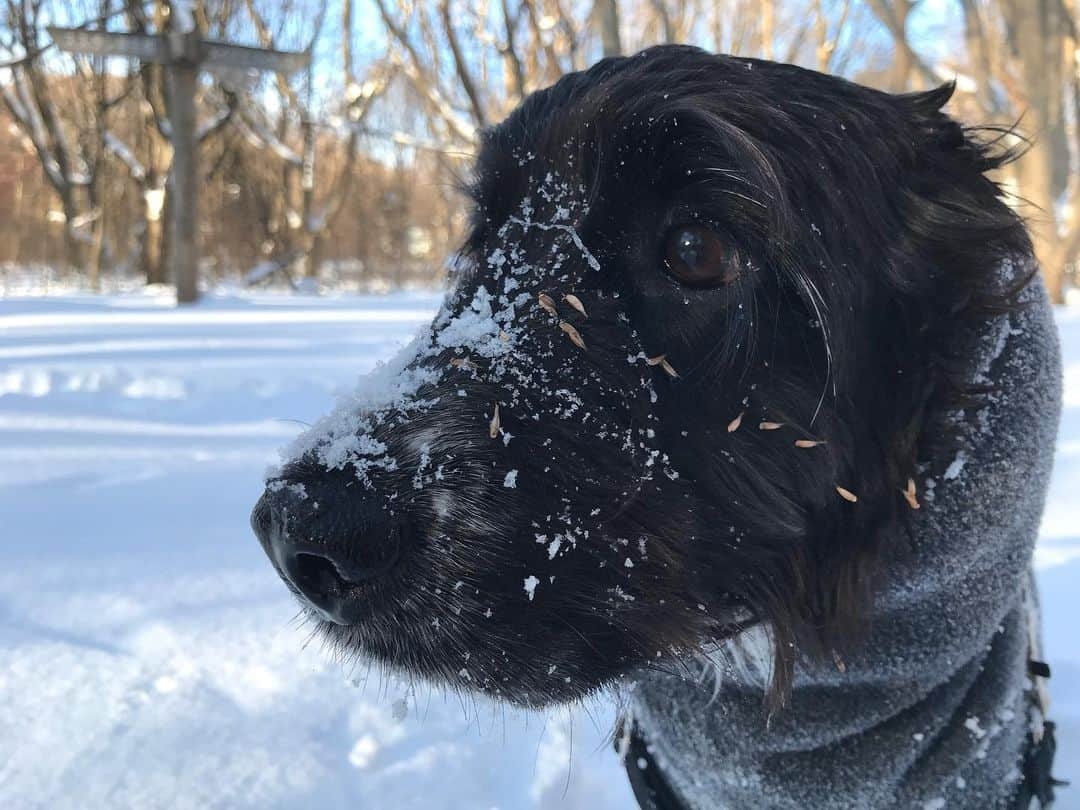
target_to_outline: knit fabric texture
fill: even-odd
[[[1010,806],[1017,787],[1026,734],[1039,721],[1027,668],[1034,601],[1031,561],[1045,500],[1061,406],[1061,367],[1056,329],[1043,286],[1036,279],[1023,294],[1024,308],[985,320],[972,336],[972,381],[993,383],[995,391],[975,407],[953,415],[962,422],[959,452],[925,460],[918,478],[922,508],[914,514],[914,546],[890,553],[884,563],[884,581],[875,598],[868,638],[839,665],[799,662],[789,703],[769,718],[760,681],[717,669],[718,682],[656,672],[641,673],[632,691],[628,709],[661,772],[688,809],[751,808],[1002,808]]]

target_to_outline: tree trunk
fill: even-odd
[[[761,51],[763,58],[770,60],[774,59],[775,17],[775,0],[761,0],[760,10],[761,30]]]
[[[168,189],[167,180],[162,189],[161,205],[159,218],[156,224],[157,238],[156,242],[158,247],[155,253],[156,283],[166,284],[170,283],[167,259],[170,253],[170,244],[172,240],[171,228],[167,227],[171,216],[170,211],[173,206],[174,199]]]
[[[64,230],[65,256],[67,264],[70,270],[79,270],[83,269],[82,247],[79,241],[78,237],[70,223],[65,223]]]
[[[84,264],[82,247],[75,229],[74,224],[79,214],[77,205],[74,199],[74,193],[70,186],[66,186],[60,191],[61,207],[64,218],[64,240],[66,261],[70,270],[76,271],[84,269]]]
[[[323,237],[324,231],[318,231],[311,234],[310,239],[310,245],[305,258],[305,277],[317,281],[318,279],[318,273],[323,261],[325,241]]]
[[[622,54],[622,50],[619,26],[619,18],[617,0],[596,0],[593,10],[598,25],[600,29],[602,45],[602,52],[604,57],[618,56]]]
[[[101,210],[95,223],[94,234],[89,263],[90,287],[93,292],[101,292],[101,278],[102,268],[107,258],[106,253],[105,222],[104,211]]]
[[[908,89],[910,78],[914,65],[914,56],[907,39],[907,21],[913,6],[908,0],[899,0],[894,10],[898,26],[902,34],[903,46],[896,48],[893,72],[890,84],[893,92],[903,92]]]
[[[167,202],[164,189],[161,184],[161,179],[155,171],[147,179],[146,187],[142,190],[143,204],[143,229],[141,241],[141,263],[147,284],[164,284],[167,280],[165,276],[163,259],[165,254],[164,211]]]
[[[1040,263],[1049,296],[1054,303],[1063,303],[1063,283],[1065,258],[1058,249],[1058,237],[1054,206],[1055,200],[1053,190],[1054,183],[1053,170],[1054,156],[1050,143],[1044,140],[1038,140],[1022,159],[1018,167],[1018,174],[1023,195],[1037,210],[1031,212],[1028,218],[1028,226],[1033,238],[1036,254]]]
[[[198,195],[197,181],[198,173],[194,133],[195,123],[194,99],[197,85],[197,68],[192,64],[174,64],[169,69],[169,112],[174,150],[170,178],[170,195],[174,204],[170,206],[170,241],[168,257],[168,271],[177,290],[177,300],[181,303],[191,303],[198,299],[198,278],[199,244],[197,203]]]
[[[1062,96],[1063,55],[1066,23],[1059,0],[1003,0],[1002,8],[1006,21],[1011,48],[1019,64],[1029,108],[1022,124],[1035,143],[1018,163],[1021,194],[1038,209],[1029,218],[1029,225],[1051,299],[1058,304],[1063,300],[1063,277],[1068,257],[1060,250],[1055,200],[1066,182],[1068,172],[1062,169],[1062,146],[1066,138]]]

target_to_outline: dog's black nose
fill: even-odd
[[[265,551],[282,577],[298,595],[327,620],[344,625],[353,624],[363,619],[367,612],[366,588],[392,571],[399,559],[405,534],[405,524],[369,502],[361,487],[346,488],[329,478],[321,481],[301,483],[279,478],[271,482],[252,512],[251,524]]]

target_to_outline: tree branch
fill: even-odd
[[[487,117],[473,78],[469,70],[455,30],[451,16],[449,0],[439,0],[439,12],[445,31],[446,38],[452,54],[458,79],[469,101],[472,111],[474,120],[478,128],[486,127]]]
[[[886,28],[892,36],[896,47],[903,57],[908,60],[911,66],[929,85],[934,86],[940,84],[941,80],[935,72],[912,48],[907,38],[906,28],[896,10],[887,0],[866,0],[875,15]],[[911,0],[898,0],[907,4]]]

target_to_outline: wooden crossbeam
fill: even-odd
[[[92,31],[81,29],[72,29],[50,26],[46,29],[57,46],[67,52],[106,56],[123,56],[160,64],[166,63],[170,58],[165,38],[161,36],[133,33],[118,33],[103,31]]]

